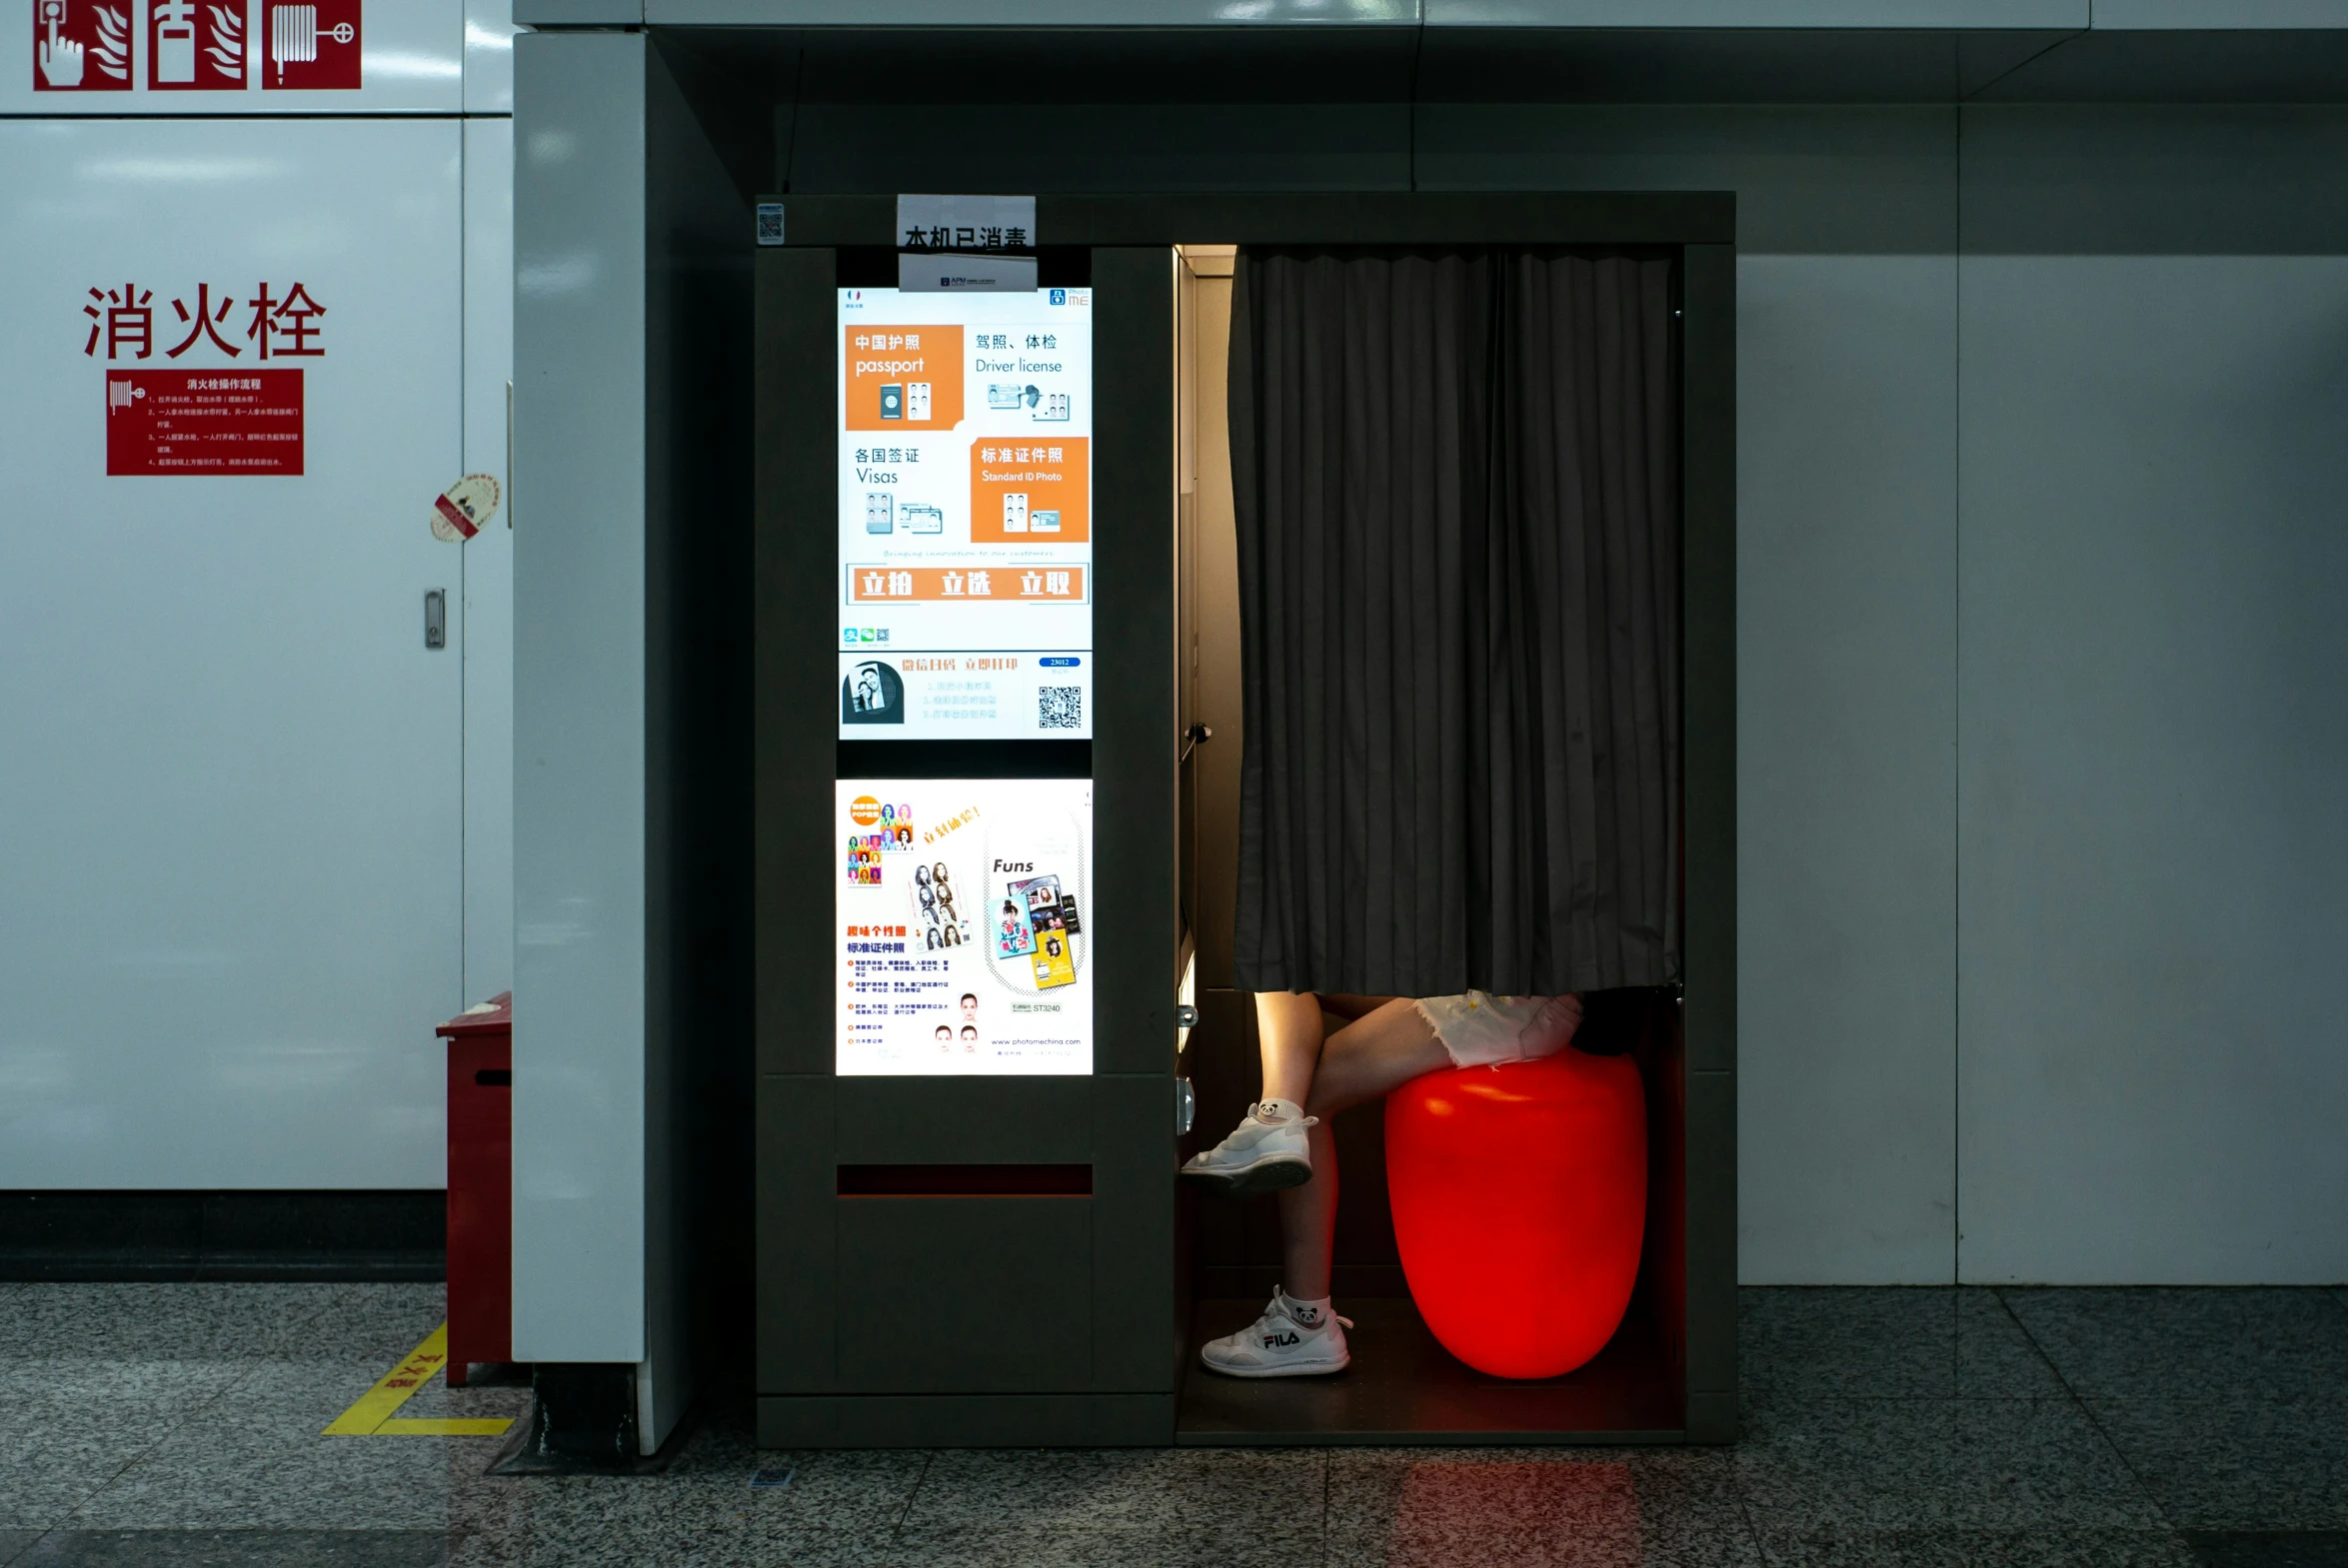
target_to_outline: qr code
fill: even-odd
[[[1081,687],[1042,687],[1039,694],[1039,727],[1046,730],[1073,730],[1083,728],[1083,695]]]

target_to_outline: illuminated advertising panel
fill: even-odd
[[[1028,293],[946,294],[852,288],[839,290],[839,557],[841,739],[849,740],[1089,740],[1092,647],[1092,290],[1048,287]]]
[[[1083,780],[842,780],[838,782],[835,842],[841,847],[836,896],[836,1071],[842,1075],[1017,1075],[1090,1073],[1093,1059],[1093,979],[1087,922],[1092,902],[1092,782]]]

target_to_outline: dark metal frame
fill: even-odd
[[[1679,1428],[1621,1431],[1394,1432],[1331,1441],[1729,1441],[1735,1433],[1734,200],[1726,194],[1390,193],[1040,196],[1037,229],[1056,246],[1092,246],[1096,313],[1096,652],[1103,670],[1164,672],[1164,682],[1095,681],[1096,863],[1118,869],[1096,889],[1095,929],[1122,933],[1097,949],[1096,1072],[1089,1078],[836,1078],[833,1073],[831,946],[807,925],[807,891],[831,886],[830,823],[836,768],[834,286],[838,251],[895,244],[894,197],[784,197],[789,244],[757,259],[755,570],[758,1386],[760,1441],[771,1446],[1157,1444],[1174,1442],[1187,1303],[1177,1303],[1173,1129],[1175,775],[1172,245],[1178,243],[1659,245],[1682,255],[1685,980],[1679,1068],[1669,1086],[1685,1159],[1657,1191],[1683,1193],[1684,1249],[1662,1272],[1684,1306]],[[845,1165],[1091,1165],[1091,1195],[842,1196],[836,1171]],[[877,1348],[909,1335],[926,1350],[910,1370]],[[1057,1335],[1059,1355],[1023,1361],[1018,1340]],[[954,1268],[913,1278],[913,1259],[953,1258]]]

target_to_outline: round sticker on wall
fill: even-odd
[[[494,476],[476,473],[466,476],[436,498],[430,520],[431,529],[435,537],[446,542],[460,543],[471,538],[490,522],[499,507],[500,487]]]

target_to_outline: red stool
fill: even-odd
[[[1393,1224],[1410,1295],[1431,1332],[1456,1358],[1489,1375],[1526,1379],[1555,1377],[1586,1363],[1612,1337],[1628,1305],[1642,1249],[1646,1187],[1646,1127],[1641,1079],[1630,1058],[1593,1056],[1568,1047],[1540,1060],[1432,1071],[1389,1093],[1385,1113],[1385,1153]]]
[[[512,1244],[511,1162],[512,992],[504,992],[483,1007],[447,1020],[436,1032],[448,1040],[447,1140],[447,1384],[463,1387],[470,1364],[511,1362]]]

